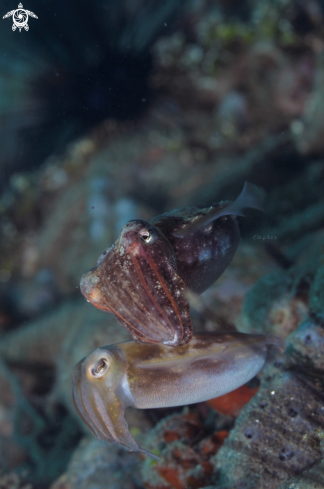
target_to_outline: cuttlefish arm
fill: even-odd
[[[76,365],[73,374],[73,397],[76,408],[81,418],[97,438],[119,443],[131,451],[145,451],[139,448],[129,430],[125,417],[125,408],[132,406],[139,409],[167,407],[182,405],[205,401],[220,396],[237,388],[246,383],[260,371],[266,362],[270,347],[274,346],[284,348],[283,342],[275,336],[251,335],[240,333],[201,333],[195,335],[190,343],[184,346],[171,348],[162,344],[138,344],[132,341],[124,342],[97,349]]]

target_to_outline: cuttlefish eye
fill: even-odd
[[[106,358],[102,358],[95,362],[95,364],[91,367],[90,371],[92,376],[98,378],[102,377],[105,373],[109,367],[110,362]]]
[[[146,228],[142,228],[138,233],[139,236],[142,242],[143,242],[146,244],[152,244],[157,239],[157,235],[156,231],[152,228],[148,229]]]

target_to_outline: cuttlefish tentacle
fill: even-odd
[[[171,348],[162,344],[138,344],[132,341],[128,341],[96,349],[76,365],[73,374],[73,397],[77,412],[90,429],[98,438],[119,443],[131,451],[145,451],[139,448],[129,430],[125,417],[125,409],[130,406],[141,409],[167,407],[183,405],[204,401],[220,396],[245,384],[259,372],[266,362],[269,350],[273,346],[283,349],[285,344],[275,336],[251,335],[240,333],[201,333],[195,335],[189,344],[178,347]]]

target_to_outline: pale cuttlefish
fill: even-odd
[[[131,340],[96,349],[77,364],[72,375],[74,404],[79,415],[97,438],[118,443],[132,451],[139,451],[152,455],[139,447],[129,430],[125,417],[125,409],[130,406],[140,409],[179,406],[205,401],[225,394],[243,385],[255,376],[264,366],[272,346],[284,349],[283,341],[274,336],[252,335],[236,332],[232,333],[196,333],[189,344],[172,348],[161,344],[138,344]]]
[[[243,215],[243,208],[262,209],[263,193],[258,187],[246,182],[240,196],[233,202],[221,202],[208,207],[186,207],[163,214],[148,221],[132,220],[124,226],[117,241],[100,256],[95,267],[83,275],[80,284],[81,291],[88,301],[98,308],[112,313],[127,328],[135,342],[156,344],[161,343],[175,347],[190,342],[192,335],[192,327],[187,289],[200,294],[210,286],[226,269],[234,255],[240,240],[239,226],[236,217]]]

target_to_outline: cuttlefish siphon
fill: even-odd
[[[222,395],[234,390],[252,379],[264,366],[271,347],[285,348],[283,342],[279,337],[238,333],[201,333],[194,335],[190,344],[171,348],[162,344],[138,344],[131,340],[98,348],[77,364],[72,375],[74,404],[80,416],[97,438],[119,443],[131,451],[149,452],[139,448],[128,428],[125,418],[125,408],[131,406],[139,409],[168,407],[184,405],[205,401]]]

